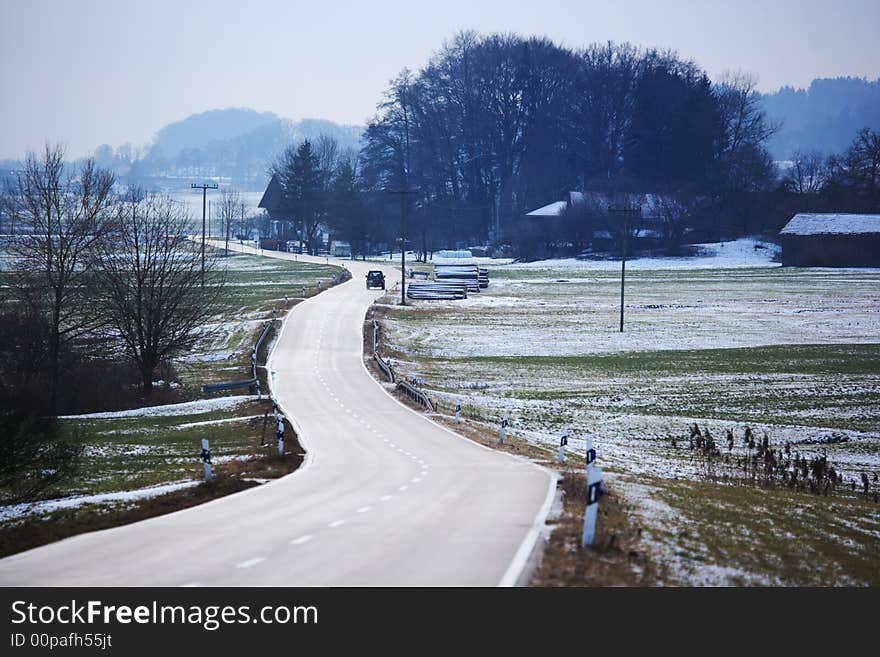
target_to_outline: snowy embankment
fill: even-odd
[[[105,504],[136,501],[161,495],[178,490],[195,486],[202,482],[191,480],[186,480],[134,490],[92,495],[74,496],[28,503],[0,506],[0,522],[16,519],[20,519],[28,515],[43,515],[57,510],[73,508],[88,504]]]
[[[73,419],[77,420],[90,419],[105,419],[139,417],[156,417],[186,415],[194,415],[235,408],[246,401],[257,399],[256,395],[239,395],[192,401],[174,404],[152,406],[135,409],[120,411],[104,412],[75,415],[59,416],[59,419]]]

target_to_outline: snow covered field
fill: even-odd
[[[880,272],[876,270],[785,270],[769,261],[770,247],[755,249],[756,242],[746,240],[714,247],[716,254],[690,259],[639,260],[628,264],[625,305],[625,333],[618,333],[620,293],[619,262],[556,261],[499,266],[491,270],[491,286],[486,290],[463,301],[433,302],[404,323],[390,322],[389,327],[401,343],[417,343],[427,355],[484,356],[576,355],[643,350],[723,348],[778,344],[880,342]]]
[[[490,267],[490,288],[464,301],[414,303],[410,308],[382,307],[385,340],[399,371],[426,379],[429,394],[448,408],[462,402],[466,415],[495,428],[503,415],[509,415],[514,433],[554,450],[562,427],[570,429],[570,450],[582,453],[584,437],[591,436],[611,481],[642,514],[657,554],[664,554],[678,581],[693,583],[773,583],[799,581],[842,583],[866,581],[852,574],[827,575],[837,567],[827,558],[826,579],[811,580],[801,571],[787,579],[764,562],[747,566],[725,563],[701,542],[693,543],[680,559],[677,535],[656,530],[668,515],[657,510],[668,506],[696,534],[711,535],[713,523],[687,517],[703,507],[686,498],[684,492],[701,485],[701,473],[685,450],[672,448],[672,439],[686,445],[689,425],[697,422],[719,438],[730,428],[740,440],[746,424],[778,446],[790,441],[800,453],[812,456],[824,449],[847,481],[880,471],[880,270],[788,269],[774,264],[774,249],[746,240],[705,249],[704,255],[688,259],[638,260],[628,264],[625,333],[619,333],[619,262],[551,261]],[[880,542],[880,504],[851,507],[842,503],[838,512],[849,524],[829,523],[830,544],[848,542],[860,549]],[[735,500],[723,512],[738,513],[741,500]],[[754,540],[760,543],[763,529],[755,527]],[[810,559],[822,564],[824,556],[811,554]],[[831,436],[839,443],[818,442]],[[744,450],[739,439],[733,453]]]

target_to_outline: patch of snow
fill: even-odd
[[[698,255],[675,257],[644,257],[627,260],[627,270],[713,269],[730,269],[764,267],[781,267],[773,258],[781,251],[778,245],[753,238],[742,238],[734,241],[714,243],[696,244]],[[516,263],[509,268],[522,269],[546,269],[607,270],[616,270],[620,268],[620,259],[606,260],[581,260],[569,258],[567,259],[554,259],[534,262]]]
[[[201,362],[205,363],[210,362],[218,362],[230,359],[236,356],[240,352],[234,351],[229,352],[225,351],[219,352],[197,353],[184,356],[177,359],[181,362]]]
[[[16,519],[29,515],[42,515],[60,509],[74,508],[86,504],[101,504],[121,502],[128,502],[157,496],[170,492],[195,486],[202,482],[190,480],[182,480],[175,482],[133,490],[91,495],[75,496],[34,502],[0,506],[0,522]]]
[[[107,419],[129,417],[158,417],[201,414],[226,409],[234,408],[247,401],[258,399],[255,395],[240,395],[234,396],[205,399],[175,404],[161,405],[121,411],[93,413],[87,414],[59,416],[59,419]]]
[[[223,419],[186,423],[176,426],[175,429],[180,430],[210,425],[214,425],[238,422],[249,420],[255,418],[262,418],[264,415],[251,415],[247,416],[243,416]]]

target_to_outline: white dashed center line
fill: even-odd
[[[328,524],[328,527],[333,528],[338,527],[344,524],[346,520],[342,519],[340,519],[332,522]]]
[[[369,511],[370,511],[371,507],[369,506],[364,506],[357,509],[357,513],[365,513]]]
[[[249,568],[265,560],[265,558],[261,557],[256,557],[237,564],[237,567],[243,569]]]
[[[312,539],[312,535],[305,535],[290,541],[290,545],[300,545],[305,543]]]

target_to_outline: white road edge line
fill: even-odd
[[[558,480],[557,473],[522,457],[490,448],[459,434],[429,417],[417,411],[400,401],[378,382],[368,370],[362,357],[361,366],[370,377],[375,385],[385,392],[390,398],[402,408],[433,424],[445,432],[478,448],[494,452],[543,471],[548,477],[548,490],[543,504],[536,515],[532,525],[520,545],[512,560],[497,586],[502,587],[511,587],[516,586],[537,543],[546,524],[546,520],[550,512],[556,492]]]
[[[517,585],[518,581],[524,570],[546,523],[546,519],[550,511],[556,493],[558,480],[556,476],[552,476],[549,482],[547,496],[529,531],[520,546],[498,585],[500,587],[512,587]]]

